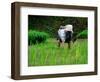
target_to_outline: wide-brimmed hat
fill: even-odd
[[[69,24],[65,25],[65,28],[73,28],[73,25]]]

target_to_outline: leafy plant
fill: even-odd
[[[43,32],[36,31],[32,30],[29,30],[28,33],[28,45],[39,43],[45,42],[46,40],[49,36],[47,33]]]
[[[88,31],[86,30],[84,30],[78,34],[77,37],[80,38],[84,39],[88,37]]]

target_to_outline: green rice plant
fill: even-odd
[[[88,50],[87,39],[77,39],[75,43],[73,44],[72,42],[71,49],[68,49],[68,45],[66,43],[63,48],[62,46],[60,47],[57,46],[57,42],[56,39],[52,38],[48,38],[45,43],[38,44],[34,45],[30,45],[28,48],[28,65],[31,66],[44,66],[49,65],[47,66],[52,65],[65,65],[80,64],[87,64],[88,62]]]
[[[88,31],[86,30],[84,30],[78,34],[77,37],[80,38],[84,39],[88,37]]]
[[[32,45],[33,44],[45,42],[46,40],[49,36],[47,33],[43,32],[36,31],[32,30],[29,30],[28,33],[28,45]]]

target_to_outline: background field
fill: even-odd
[[[68,49],[67,45],[66,43],[64,47],[60,47],[60,49],[57,45],[57,41],[54,39],[49,39],[44,43],[38,44],[29,46],[28,49],[28,65],[31,66],[37,66],[52,65],[61,65],[76,64],[87,64],[88,62],[87,55],[88,57],[87,52],[88,54],[87,49],[87,39],[78,39],[73,45],[72,43],[71,49]]]

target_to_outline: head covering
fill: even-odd
[[[73,26],[70,24],[66,25],[65,26],[65,30],[68,31],[72,31],[73,33]]]
[[[60,29],[65,29],[64,26],[60,26]]]

